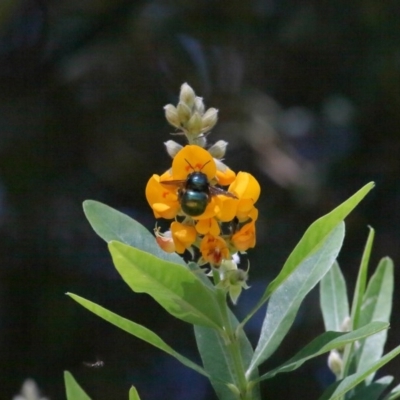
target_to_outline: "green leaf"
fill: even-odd
[[[351,309],[350,325],[349,329],[356,329],[360,327],[359,320],[363,297],[365,292],[368,270],[368,265],[374,238],[374,231],[371,227],[364,250],[362,257],[355,288],[353,298]],[[343,368],[341,374],[341,378],[342,378],[355,371],[355,361],[353,348],[353,344],[349,344],[345,349],[343,355]]]
[[[393,376],[385,376],[376,381],[373,382],[367,386],[365,386],[354,394],[349,400],[378,400],[385,389],[391,384],[393,380]]]
[[[300,265],[274,293],[271,297],[267,308],[267,312],[263,324],[260,337],[249,368],[249,372],[264,361],[276,350],[290,328],[292,324],[303,299],[322,278],[327,272],[335,260],[340,250],[344,236],[344,223],[340,223],[333,231],[320,248],[309,257],[303,261]]]
[[[236,383],[236,376],[232,367],[234,362],[231,358],[231,354],[220,334],[216,331],[207,327],[194,326],[196,341],[203,363],[205,369],[209,374],[211,383],[220,400],[237,400],[237,396],[232,392],[224,382]],[[243,330],[239,330],[239,341],[241,358],[245,369],[249,365],[253,354],[253,349],[248,339]],[[251,400],[260,400],[259,384],[255,384],[252,393]],[[230,312],[230,318],[233,329],[237,329],[238,322],[235,316]],[[258,371],[256,368],[249,379],[256,381],[258,377]]]
[[[66,390],[66,394],[67,400],[91,400],[91,399],[83,390],[76,381],[70,372],[66,371],[64,371],[64,379]]]
[[[372,321],[380,321],[389,322],[392,308],[392,302],[394,282],[393,274],[394,270],[393,261],[389,258],[383,258],[380,262],[375,273],[371,278],[364,296],[360,316],[360,327]],[[387,331],[383,331],[378,334],[368,338],[363,341],[358,352],[358,370],[377,361],[382,356],[387,337]],[[373,374],[367,380],[367,384],[373,380]]]
[[[333,332],[331,331],[325,332],[312,341],[301,350],[292,358],[280,366],[265,374],[260,377],[259,380],[269,379],[280,373],[292,371],[300,367],[305,362],[310,359],[318,356],[334,349],[341,348],[347,344],[364,338],[386,329],[389,327],[389,323],[379,322],[373,322],[355,331],[347,332]]]
[[[129,400],[140,400],[140,398],[138,393],[135,387],[133,385],[130,389],[129,394]]]
[[[83,207],[86,217],[94,230],[105,242],[118,241],[152,254],[164,260],[184,265],[187,265],[182,258],[175,253],[166,253],[157,244],[153,235],[142,225],[128,216],[106,205],[96,201],[90,200],[83,201]]]
[[[391,392],[382,400],[394,400],[400,398],[400,384],[399,384],[391,390]]]
[[[156,334],[147,328],[141,325],[120,316],[92,302],[72,293],[67,293],[71,298],[93,313],[121,329],[165,352],[174,357],[183,364],[201,374],[208,377],[207,372],[202,368],[187,358],[177,352],[168,345]]]
[[[349,317],[349,307],[346,284],[344,277],[337,262],[335,262],[332,267],[320,282],[320,303],[326,332],[327,331],[342,331],[342,325],[345,319]]]
[[[277,288],[286,280],[290,277],[290,276],[302,262],[308,258],[320,248],[336,226],[347,217],[347,216],[367,194],[374,186],[374,182],[370,182],[351,197],[332,211],[314,222],[310,226],[305,233],[288,258],[279,274],[268,286],[265,292],[260,300],[252,311],[240,325],[244,325],[248,320],[268,299]]]
[[[136,292],[149,294],[172,315],[189,323],[211,327],[218,329],[223,326],[214,290],[205,286],[196,275],[182,265],[169,262],[158,258],[153,255],[113,240],[108,245],[115,267],[132,290]]]
[[[355,291],[352,304],[352,310],[351,319],[354,329],[359,327],[359,320],[361,312],[361,308],[366,286],[368,270],[368,265],[369,261],[375,234],[375,232],[370,226],[370,231],[363,254],[360,267],[359,272],[357,279]]]
[[[400,346],[397,347],[377,361],[373,364],[364,368],[349,376],[337,382],[329,387],[328,388],[318,400],[339,400],[342,396],[355,387],[368,377],[371,374],[378,370],[398,355],[400,354]]]

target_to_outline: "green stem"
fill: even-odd
[[[223,319],[225,331],[225,338],[227,349],[230,354],[233,365],[233,369],[237,378],[235,383],[240,392],[239,400],[251,400],[252,398],[251,394],[248,389],[248,382],[246,378],[238,337],[232,327],[229,315],[229,310],[226,299],[226,291],[217,288],[217,296],[219,305]]]

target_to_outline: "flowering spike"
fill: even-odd
[[[260,187],[256,179],[248,173],[242,171],[237,174],[221,161],[226,154],[227,141],[219,140],[207,150],[206,145],[206,138],[218,119],[218,110],[214,108],[205,109],[203,99],[195,94],[192,88],[186,83],[182,85],[178,105],[169,104],[164,107],[167,121],[180,130],[174,134],[185,136],[189,145],[182,146],[171,139],[165,142],[167,152],[173,160],[172,165],[161,175],[154,174],[149,180],[146,189],[146,197],[156,218],[173,219],[169,230],[163,233],[157,228],[155,232],[157,243],[165,252],[190,253],[193,259],[199,252],[201,257],[196,260],[198,265],[210,264],[214,275],[217,269],[220,279],[218,286],[226,291],[233,303],[236,303],[242,290],[248,288],[247,284],[248,272],[238,268],[237,253],[246,251],[255,246],[256,240],[255,222],[259,216],[255,204],[260,194]]]

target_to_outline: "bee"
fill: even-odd
[[[195,217],[203,214],[206,209],[208,204],[211,200],[212,196],[218,195],[222,195],[233,198],[237,198],[235,195],[218,187],[211,185],[206,174],[204,174],[201,170],[207,163],[198,171],[195,171],[188,161],[186,161],[193,170],[187,177],[185,180],[180,180],[164,181],[159,183],[166,185],[176,185],[178,188],[178,200],[184,213],[192,217]]]

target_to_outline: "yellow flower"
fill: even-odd
[[[196,240],[197,234],[195,227],[190,225],[186,225],[175,221],[171,225],[171,231],[176,250],[176,252],[181,254],[185,252],[185,250],[189,248]]]
[[[257,216],[250,222],[245,224],[232,236],[231,241],[235,248],[239,251],[246,251],[247,249],[255,247],[256,241],[256,232],[255,223]],[[253,206],[252,214],[258,214],[257,210]]]
[[[172,180],[185,180],[190,173],[197,171],[204,173],[210,182],[216,175],[216,165],[214,159],[208,151],[196,145],[187,145],[180,150],[173,159],[172,168]]]
[[[202,235],[210,234],[214,236],[218,236],[220,233],[220,228],[218,223],[215,218],[210,218],[206,219],[203,219],[198,221],[196,225],[196,229],[199,234]]]
[[[215,236],[208,234],[203,237],[203,238],[200,244],[200,250],[202,257],[202,261],[205,263],[209,262],[212,266],[217,267],[220,265],[223,260],[230,259],[230,253],[227,244],[224,239],[219,236]]]
[[[236,216],[240,221],[244,221],[248,218],[250,213],[253,209],[255,204],[259,197],[260,193],[260,186],[256,179],[250,174],[245,172],[239,172],[236,177],[235,181],[230,185],[228,191],[236,195],[238,199],[237,207],[236,212]]]
[[[150,179],[147,184],[145,193],[148,202],[153,211],[156,218],[160,218],[171,219],[175,217],[180,209],[180,205],[178,199],[176,188],[161,184],[159,175],[154,174]]]

